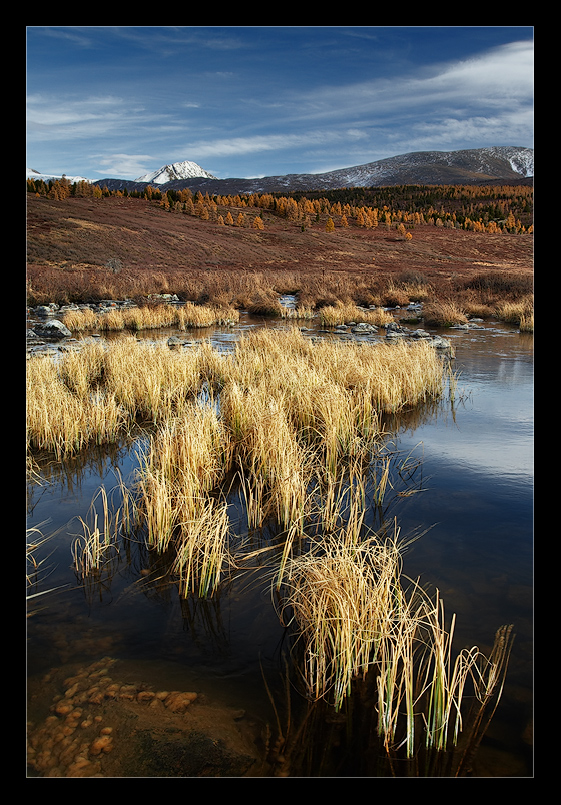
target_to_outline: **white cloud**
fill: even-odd
[[[519,42],[503,46],[468,60],[421,68],[415,74],[370,80],[345,86],[316,88],[311,92],[298,93],[291,98],[288,114],[294,119],[335,119],[342,118],[362,120],[368,117],[378,120],[393,116],[394,121],[418,114],[421,109],[437,110],[452,107],[461,115],[475,104],[480,111],[484,108],[507,108],[514,101],[517,105],[530,104],[533,96],[533,46],[531,42]]]
[[[223,157],[272,151],[278,151],[305,147],[324,146],[334,143],[339,143],[366,138],[368,134],[358,129],[347,129],[345,130],[327,131],[321,130],[309,131],[299,134],[268,135],[199,141],[187,143],[183,147],[190,153],[196,153],[198,159],[213,157]]]
[[[103,177],[120,177],[134,179],[154,169],[155,165],[160,166],[160,158],[145,154],[135,154],[117,153],[115,154],[105,154],[91,155],[89,158],[101,167],[95,171]]]
[[[109,95],[78,98],[32,95],[27,100],[28,137],[31,141],[36,138],[42,140],[47,137],[51,139],[79,139],[102,135],[134,124],[145,113],[142,105],[125,103],[122,98]]]

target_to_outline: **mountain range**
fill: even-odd
[[[333,190],[345,187],[363,187],[409,185],[500,184],[531,184],[534,176],[534,157],[532,148],[509,146],[493,146],[484,148],[452,151],[425,151],[408,153],[352,167],[316,174],[291,174],[258,178],[233,178],[219,179],[193,162],[186,161],[169,164],[133,180],[110,178],[89,181],[110,190],[142,190],[148,183],[162,190],[187,188],[212,194],[250,193]],[[28,170],[28,178],[54,178]],[[76,177],[67,176],[72,181]]]

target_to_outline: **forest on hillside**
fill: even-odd
[[[249,221],[254,228],[263,228],[262,211],[298,223],[303,227],[325,220],[327,226],[355,226],[368,228],[380,226],[400,229],[403,235],[416,226],[431,225],[488,233],[533,233],[533,187],[529,185],[410,185],[379,187],[356,187],[320,192],[307,192],[222,195],[171,189],[163,191],[150,185],[138,190],[111,191],[85,181],[72,183],[64,178],[53,181],[27,179],[27,192],[62,200],[70,196],[100,198],[118,196],[147,199],[167,210],[192,215],[221,224],[237,223],[242,226],[244,210],[253,211]],[[230,213],[236,208],[236,220]]]

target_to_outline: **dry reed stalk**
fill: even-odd
[[[98,321],[97,326],[100,331],[121,331],[125,329],[125,320],[123,312],[115,309],[98,315]]]
[[[390,280],[383,289],[382,294],[386,305],[393,306],[404,306],[408,304],[411,299],[409,289],[407,284],[399,284]]]
[[[71,332],[76,333],[87,331],[98,327],[98,317],[96,313],[89,308],[83,308],[85,309],[67,311],[64,315],[62,320],[65,325]]]
[[[231,559],[228,548],[228,540],[230,525],[227,510],[227,504],[218,502],[212,498],[203,497],[198,500],[192,519],[181,521],[181,534],[175,545],[175,557],[172,573],[178,577],[180,593],[184,596],[194,593],[203,598],[213,595],[220,583],[225,569],[230,565]]]
[[[405,281],[402,285],[403,290],[409,301],[416,302],[423,301],[429,298],[434,292],[433,288],[429,283],[421,282],[409,282]]]
[[[392,544],[368,539],[359,544],[344,531],[320,541],[310,552],[286,562],[283,581],[286,598],[280,613],[281,620],[295,623],[304,648],[304,676],[309,695],[316,700],[331,694],[336,710],[340,708],[345,697],[349,695],[351,683],[354,678],[367,672],[389,625],[388,607],[393,598],[387,595],[387,588],[395,584],[399,558]]]
[[[214,409],[193,406],[189,416],[165,424],[152,439],[148,450],[142,458],[137,489],[139,500],[137,507],[146,525],[148,546],[164,553],[172,545],[175,553],[172,574],[178,578],[181,595],[195,593],[204,598],[214,593],[230,560],[228,547],[229,523],[226,504],[219,503],[208,494],[222,482],[230,464],[229,442]]]
[[[426,326],[447,327],[457,324],[463,324],[468,320],[462,307],[454,301],[448,300],[429,302],[423,306],[423,319]]]
[[[90,514],[93,518],[92,526],[79,517],[77,518],[83,527],[83,536],[76,539],[70,548],[76,572],[83,579],[93,574],[99,574],[104,566],[113,559],[118,551],[118,544],[117,540],[121,523],[121,513],[119,508],[115,513],[110,512],[109,502],[105,488],[101,487],[93,498],[90,508]],[[100,529],[98,512],[94,509],[97,497],[101,497],[102,509],[102,524]]]
[[[225,308],[197,305],[188,301],[184,306],[160,305],[128,308],[121,310],[112,310],[97,314],[90,309],[75,311],[68,311],[64,316],[63,322],[73,332],[83,332],[87,330],[98,329],[105,332],[129,330],[136,331],[176,326],[180,329],[206,327],[214,325],[231,324],[239,320],[239,312],[230,307]]]
[[[126,423],[126,416],[116,400],[103,394],[76,394],[71,391],[63,380],[59,369],[51,360],[43,358],[28,361],[26,378],[27,386],[26,402],[27,436],[28,445],[35,449],[51,451],[59,458],[79,452],[92,441],[99,443],[114,441]]]
[[[147,540],[149,545],[165,552],[174,536],[181,533],[186,524],[196,520],[200,507],[200,501],[212,490],[219,487],[231,465],[231,442],[214,408],[192,404],[181,417],[163,424],[151,439],[145,451],[140,457],[140,465],[138,486],[139,500],[138,509],[143,513],[147,529]]]
[[[495,312],[499,319],[508,323],[517,324],[525,331],[533,331],[534,304],[533,295],[528,295],[517,301],[505,301],[495,306]]]
[[[200,376],[201,364],[196,350],[185,353],[177,353],[169,349],[165,343],[152,344],[138,343],[134,337],[120,339],[111,343],[106,353],[105,364],[105,384],[128,413],[131,418],[139,417],[146,418],[155,423],[164,421],[168,418],[176,416],[200,389]]]
[[[294,309],[282,307],[280,314],[281,318],[288,320],[310,320],[316,317],[315,309],[311,306],[302,305],[304,306],[298,306]]]
[[[96,342],[81,345],[78,350],[65,353],[59,362],[58,367],[61,378],[68,388],[79,396],[84,398],[88,396],[93,388],[101,382],[103,377],[105,350],[103,344]]]
[[[221,413],[233,439],[234,449],[244,482],[243,487],[248,507],[249,523],[261,525],[268,516],[275,516],[283,527],[288,528],[303,521],[308,496],[307,491],[311,474],[311,454],[298,441],[297,436],[289,420],[283,398],[274,397],[266,384],[259,384],[245,394],[237,383],[228,383],[221,393]]]
[[[333,473],[350,461],[367,459],[380,442],[380,416],[382,411],[398,411],[438,397],[442,393],[444,368],[434,349],[428,344],[327,345],[311,343],[296,328],[278,333],[266,328],[240,340],[232,354],[221,356],[207,344],[187,352],[171,351],[163,344],[138,343],[133,337],[124,337],[103,347],[93,346],[59,361],[58,370],[50,360],[30,360],[28,367],[28,431],[30,445],[62,452],[76,451],[92,441],[112,440],[132,426],[138,417],[160,425],[188,412],[196,395],[217,395],[218,407],[240,466],[245,466],[248,479],[264,478],[272,508],[286,525],[303,512],[311,456]]]
[[[520,318],[519,327],[521,332],[534,332],[534,314],[532,313],[530,314],[522,314]]]

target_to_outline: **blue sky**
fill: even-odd
[[[104,26],[28,26],[27,31],[27,166],[44,173],[78,175],[93,179],[117,177],[133,179],[172,162],[192,160],[219,178],[326,172],[413,151],[432,150],[444,151],[498,145],[533,146],[533,27],[490,26],[412,27],[373,26],[327,27]]]

